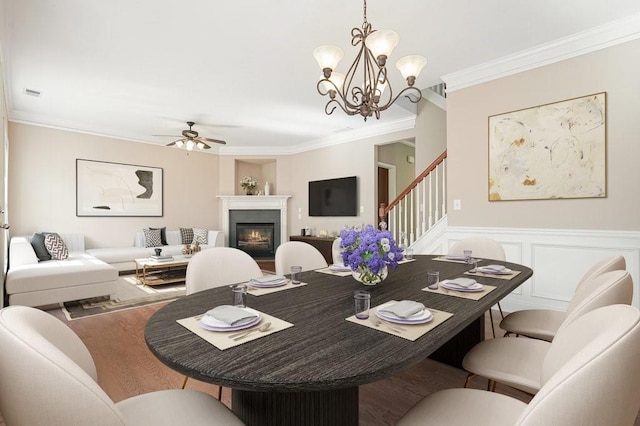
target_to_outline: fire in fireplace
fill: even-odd
[[[256,258],[265,257],[273,257],[275,253],[274,242],[275,223],[236,223],[236,237],[235,246]]]

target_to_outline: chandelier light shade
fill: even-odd
[[[408,85],[395,96],[387,76],[386,62],[399,42],[399,34],[390,30],[373,30],[366,17],[366,0],[363,1],[364,18],[362,28],[352,28],[351,33],[352,37],[351,44],[360,49],[356,57],[345,75],[334,71],[345,53],[339,47],[326,45],[320,46],[313,50],[313,55],[323,72],[317,84],[317,91],[323,96],[329,95],[329,100],[325,106],[325,113],[329,115],[338,107],[349,115],[361,115],[366,122],[368,117],[374,116],[379,120],[381,111],[388,109],[400,96],[405,95],[412,103],[417,103],[422,97],[421,91],[414,86],[416,79],[426,64],[426,58],[418,55],[409,55],[398,60],[396,66]]]

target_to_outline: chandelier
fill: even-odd
[[[344,55],[343,49],[335,46],[323,45],[314,49],[313,55],[323,72],[317,84],[318,93],[323,96],[329,95],[330,99],[325,106],[325,114],[330,115],[338,106],[348,115],[362,115],[366,121],[368,117],[374,116],[379,120],[381,111],[388,109],[401,95],[405,95],[411,102],[416,103],[423,97],[421,91],[414,87],[415,80],[428,61],[423,56],[417,55],[405,56],[397,61],[396,66],[408,85],[394,97],[393,91],[387,76],[386,62],[399,41],[398,33],[390,30],[373,30],[367,19],[366,10],[366,0],[364,0],[363,9],[364,20],[361,29],[355,27],[351,31],[352,39],[351,44],[355,47],[360,45],[360,49],[354,61],[345,75],[334,71],[338,63]],[[362,80],[353,82],[359,68],[361,72]]]

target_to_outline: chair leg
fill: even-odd
[[[468,388],[472,380],[472,379],[477,375],[473,373],[469,373],[466,379],[464,384],[464,388]]]
[[[492,314],[492,310],[490,308],[489,311],[491,325],[493,338],[496,338],[495,328]]]
[[[181,388],[184,389],[185,389],[186,384],[188,380],[188,376],[185,376],[183,383]]]
[[[505,318],[503,312],[502,308],[501,307],[500,302],[498,302],[497,305],[498,306],[501,317],[503,319]]]

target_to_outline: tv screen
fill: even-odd
[[[356,176],[309,182],[309,216],[357,216],[358,197],[357,182]]]

